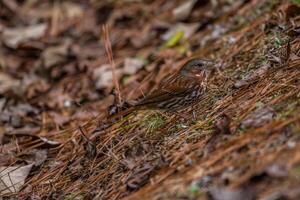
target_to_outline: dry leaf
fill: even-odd
[[[45,23],[41,23],[43,24],[38,24],[30,26],[24,27],[8,28],[3,31],[3,35],[2,39],[4,43],[8,46],[12,48],[17,48],[20,44],[32,39],[36,39],[40,38],[44,35],[47,28],[47,24]]]
[[[264,108],[262,108],[255,111],[242,122],[241,125],[242,128],[257,127],[261,126],[263,124],[268,122],[273,119],[274,115],[274,111],[272,108],[268,107]]]
[[[50,47],[46,49],[45,50],[42,55],[43,65],[44,63],[45,68],[47,68],[47,69],[51,67],[62,63],[66,61],[69,47],[69,42],[67,42],[59,46]]]
[[[255,195],[253,189],[249,186],[247,187],[234,188],[218,187],[213,187],[209,189],[208,194],[211,200],[253,200],[255,199]]]
[[[19,80],[13,78],[7,74],[3,73],[0,73],[0,94],[2,94],[6,92],[14,87],[18,86],[19,84]]]
[[[0,167],[0,195],[7,195],[7,194],[19,192],[21,188],[25,182],[25,180],[27,177],[33,165],[34,164],[30,164],[25,166],[3,167]]]
[[[94,70],[93,75],[93,77],[95,81],[95,87],[98,89],[102,89],[106,88],[107,90],[108,91],[112,89],[113,85],[113,79],[112,75],[111,66],[108,64],[104,64],[106,65],[102,65]],[[120,75],[121,71],[120,69],[116,69],[117,78]]]
[[[35,165],[33,166],[38,166],[42,165],[47,158],[48,150],[44,149],[33,149],[28,152],[26,152],[23,154],[19,156],[21,158],[27,162],[25,163],[29,163]]]
[[[175,34],[178,32],[183,32],[183,39],[186,39],[192,36],[197,30],[199,26],[199,24],[197,23],[178,23],[175,25],[166,32],[166,33],[162,35],[162,39],[164,40],[168,40],[169,39]]]
[[[173,17],[174,19],[180,21],[178,20],[183,20],[187,18],[190,14],[192,10],[192,9],[197,1],[198,0],[190,0],[186,1],[182,4],[177,7],[172,11]]]
[[[123,71],[124,74],[134,74],[140,69],[144,66],[145,62],[141,59],[135,58],[126,58],[124,62],[124,66]]]

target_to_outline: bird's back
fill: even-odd
[[[192,79],[186,78],[188,77],[179,76],[176,74],[169,77],[163,81],[161,83],[158,88],[151,93],[138,103],[137,102],[137,106],[158,109],[166,109],[177,110],[188,105],[192,103],[200,96],[201,92],[201,87],[199,82]]]

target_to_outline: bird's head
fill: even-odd
[[[191,60],[190,60],[186,63],[183,66],[180,70],[179,73],[182,73],[180,74],[189,78],[195,78],[201,80],[207,79],[208,77],[214,69],[214,62],[207,60],[205,60],[196,58]]]

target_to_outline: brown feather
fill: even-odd
[[[201,83],[206,80],[210,70],[213,63],[209,61],[198,59],[194,59],[189,61],[176,73],[163,79],[157,88],[143,99],[134,105],[134,106],[109,117],[109,119],[115,119],[119,117],[124,116],[134,111],[144,109],[160,109],[172,111],[176,111],[186,107],[190,105],[195,102],[198,98],[202,96],[203,89]]]

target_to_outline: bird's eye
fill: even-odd
[[[203,66],[203,64],[201,63],[198,64],[194,67],[198,68]]]

